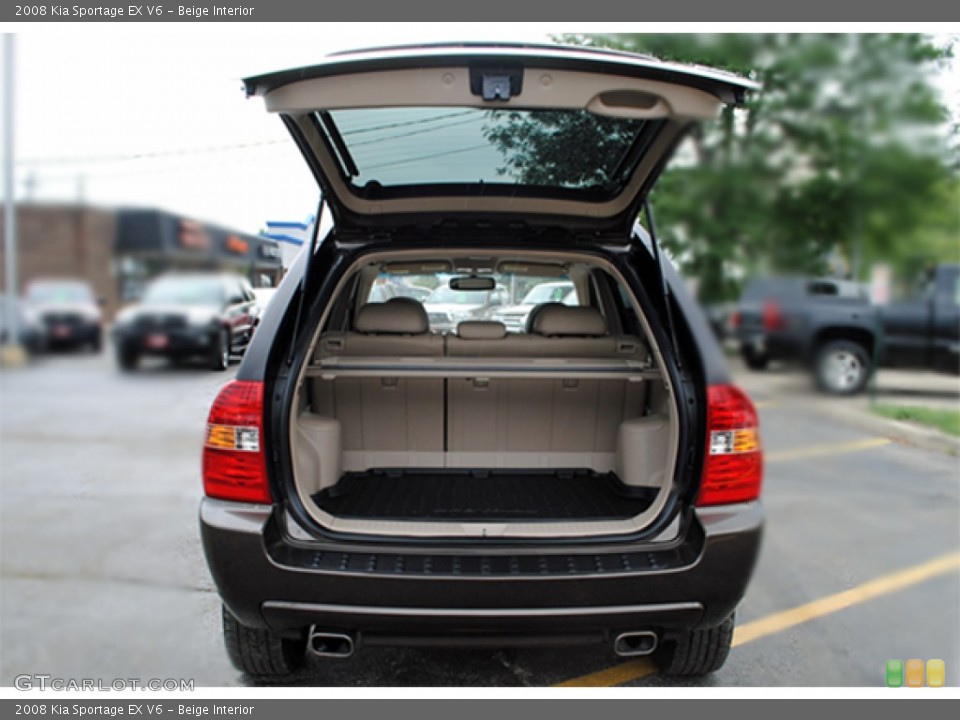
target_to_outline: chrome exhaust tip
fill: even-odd
[[[614,650],[616,654],[621,657],[634,657],[648,655],[654,652],[658,644],[658,638],[655,632],[648,631],[639,631],[635,632],[627,632],[619,634],[614,641]]]
[[[352,637],[348,634],[331,632],[319,631],[311,627],[308,637],[307,645],[310,652],[320,657],[344,659],[349,657],[353,654],[355,645]]]

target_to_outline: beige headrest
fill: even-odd
[[[457,329],[457,336],[462,339],[471,340],[491,340],[500,339],[506,336],[507,332],[504,324],[496,321],[463,321],[458,324]]]
[[[369,303],[361,307],[358,313],[356,321],[356,331],[361,333],[378,334],[423,334],[429,332],[429,321],[425,310],[421,304],[413,302],[389,302],[385,303]]]
[[[585,306],[568,306],[560,304],[555,305],[551,304],[542,308],[534,320],[532,331],[537,334],[547,336],[602,336],[606,334],[606,326],[602,316],[596,308]]]

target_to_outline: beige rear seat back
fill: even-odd
[[[535,379],[451,378],[449,384],[448,464],[469,466],[484,459],[483,454],[495,454],[506,467],[592,467],[596,469],[613,469],[619,428],[622,421],[642,414],[643,385],[622,380],[564,379]],[[456,336],[447,337],[447,355],[460,357],[577,358],[645,359],[646,349],[637,338],[606,335],[606,324],[596,308],[550,305],[540,308],[531,327],[535,334],[509,335],[499,322],[461,322]]]
[[[357,315],[354,332],[326,332],[321,338],[318,352],[321,357],[413,357],[440,356],[444,354],[443,337],[430,333],[427,315],[422,305],[414,300],[404,303],[395,300],[383,303],[369,303],[361,307]]]
[[[551,303],[542,307],[533,316],[530,329],[531,337],[538,338],[538,344],[549,349],[556,357],[593,358],[613,358],[641,360],[646,359],[646,346],[635,336],[618,336],[608,334],[604,318],[596,308],[588,306],[569,306]]]
[[[343,469],[348,471],[377,467],[416,465],[437,466],[442,465],[444,413],[443,379],[397,378],[386,373],[380,378],[338,378],[332,381],[319,379],[314,382],[314,412],[339,419],[342,429]],[[328,332],[321,337],[319,353],[324,357],[337,356],[391,360],[403,357],[434,357],[444,355],[443,337],[430,333],[428,319],[423,306],[415,302],[389,302],[365,304],[358,313],[355,324],[356,332]]]
[[[598,358],[646,360],[647,348],[636,336],[608,336],[604,319],[597,309],[592,307],[572,307],[552,302],[534,309],[530,315],[534,317],[528,334],[508,334],[503,323],[488,321],[464,321],[458,325],[457,334],[446,337],[446,355],[453,357],[580,358]]]

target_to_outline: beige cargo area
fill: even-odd
[[[422,304],[402,298],[359,305],[350,330],[324,330],[317,334],[310,362],[303,369],[292,426],[295,481],[302,501],[314,520],[330,530],[366,534],[424,537],[433,536],[546,537],[602,535],[633,532],[646,526],[664,506],[677,454],[674,399],[655,348],[643,337],[614,331],[597,307],[550,304],[537,308],[528,334],[508,334],[503,324],[490,320],[462,321],[453,334],[431,333]]]

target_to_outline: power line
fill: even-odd
[[[484,149],[489,149],[490,145],[485,143],[477,145],[439,152],[430,154],[411,157],[370,166],[366,169],[367,171],[383,169],[383,168],[435,159],[452,155]]]
[[[428,123],[446,119],[460,117],[481,112],[474,108],[471,108],[466,110],[437,115],[405,121],[397,121],[392,123],[362,128],[358,128],[341,131],[342,136],[346,137],[352,135],[360,134],[395,128]],[[341,113],[334,111],[330,114],[336,116]]]
[[[104,164],[171,158],[187,158],[200,155],[210,155],[228,151],[258,149],[276,145],[289,145],[288,139],[277,139],[210,146],[136,153],[126,153],[65,157],[29,158],[18,161],[16,165],[23,165],[35,168],[91,164]],[[474,108],[461,112],[456,112],[413,120],[376,125],[343,132],[345,136],[432,123],[430,127],[422,128],[351,143],[351,147],[365,146],[408,137],[462,124],[458,119],[470,115],[474,115],[467,122],[476,122],[484,119]],[[85,175],[95,178],[108,178],[169,173],[179,171],[190,165],[177,164],[176,166],[163,168],[111,171],[84,171]],[[365,168],[366,172],[392,166],[432,159],[490,147],[484,144],[430,154],[373,165]],[[42,182],[76,181],[77,172],[40,176]],[[219,159],[217,165],[231,165],[244,161],[237,159]],[[454,120],[450,122],[437,123],[445,120]]]
[[[18,159],[16,165],[34,167],[94,164],[103,164],[211,154],[289,144],[289,140],[285,139],[254,141],[237,143],[144,152],[101,154],[96,155],[39,157]],[[480,112],[472,108],[466,110],[410,120],[383,124],[349,130],[342,133],[345,137],[355,135],[431,123],[474,115],[472,122],[482,119]],[[431,127],[404,133],[383,136],[379,138],[352,143],[352,148],[429,132],[435,129],[453,126],[458,123],[442,123]]]
[[[89,155],[85,156],[66,156],[23,158],[17,161],[18,165],[40,166],[88,164],[120,162],[158,158],[210,154],[227,151],[240,150],[284,144],[289,144],[289,140],[285,138],[273,140],[251,141],[237,143],[144,152]],[[406,121],[402,121],[345,131],[344,136],[373,132],[408,126],[435,122],[477,113],[474,109]],[[384,140],[407,135],[397,135],[381,138]]]
[[[84,156],[68,156],[40,158],[27,158],[17,161],[17,165],[44,166],[106,163],[159,158],[211,154],[227,151],[248,149],[289,143],[288,139],[278,139],[221,145],[146,152],[109,154]]]
[[[174,164],[169,163],[161,165],[129,167],[122,169],[112,169],[104,167],[93,169],[78,169],[74,171],[55,171],[49,175],[46,171],[39,173],[32,171],[22,182],[32,181],[36,184],[67,181],[75,182],[77,177],[81,175],[88,178],[101,179],[164,174],[193,172],[197,170],[211,170],[225,166],[248,165],[252,164],[249,158],[228,157],[220,157],[200,162],[196,161],[178,162]]]
[[[459,121],[435,125],[428,128],[422,128],[403,133],[398,133],[390,135],[378,137],[373,139],[350,143],[349,148],[353,149],[359,147],[374,144],[379,144],[385,141],[403,138],[425,133],[433,132],[439,129],[443,129],[449,127],[456,127],[482,120],[483,118],[478,116],[465,121]]]

